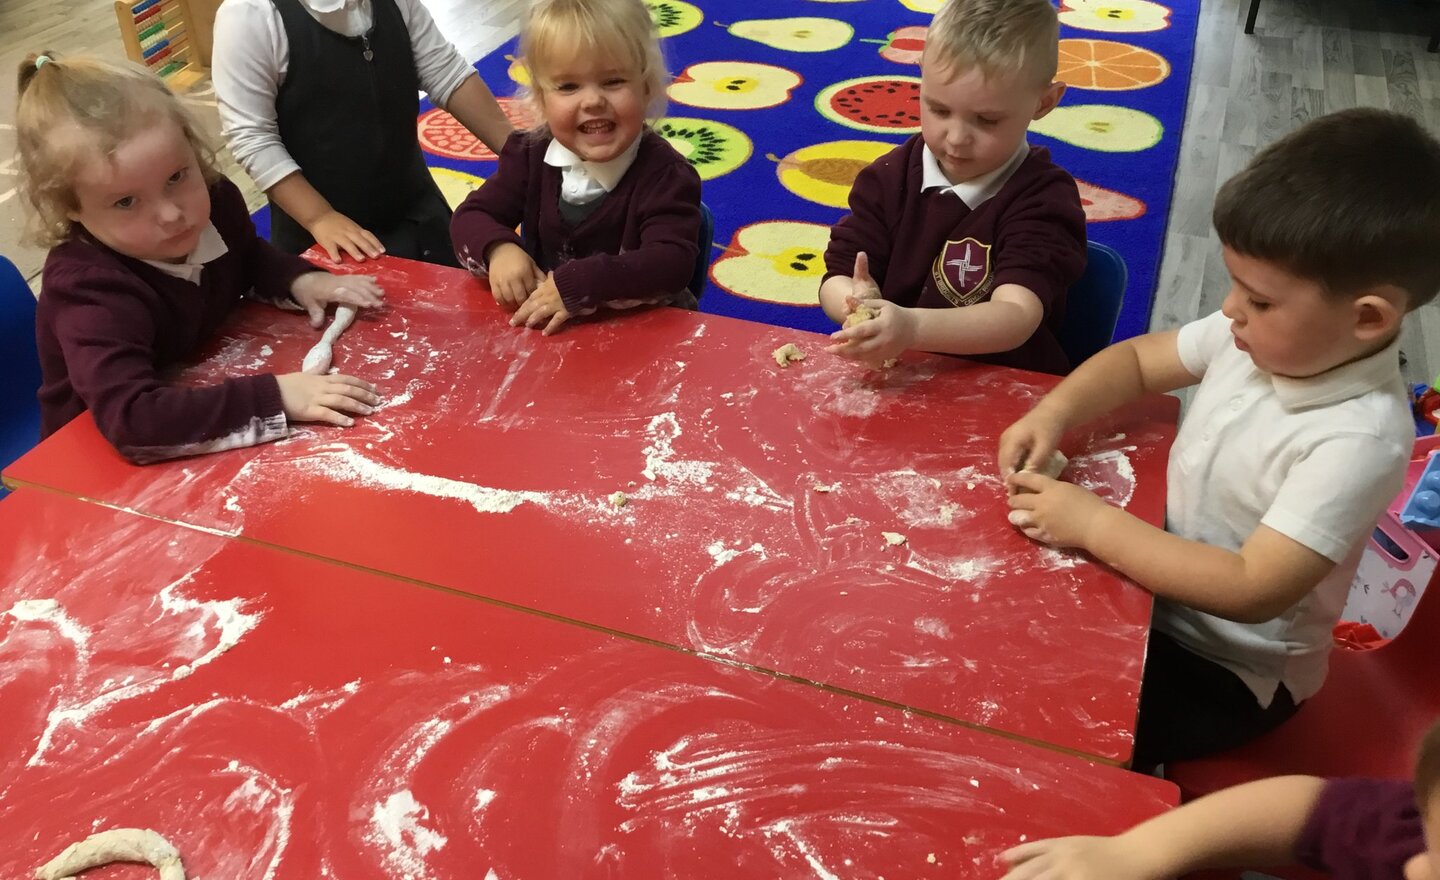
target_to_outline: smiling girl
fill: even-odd
[[[602,305],[618,308],[642,303],[671,302],[693,306],[694,296],[686,289],[696,264],[701,219],[699,174],[645,122],[663,113],[666,77],[653,22],[640,0],[540,0],[532,6],[522,29],[520,48],[532,85],[530,95],[543,122],[534,130],[512,134],[501,153],[497,172],[456,211],[451,230],[461,264],[489,280],[495,300],[515,312],[510,323],[554,332],[573,316],[589,314]]]

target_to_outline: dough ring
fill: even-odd
[[[133,828],[121,828],[102,831],[68,847],[36,871],[35,880],[73,880],[74,876],[91,868],[115,862],[130,862],[147,863],[158,869],[160,880],[186,880],[179,851],[154,830]]]

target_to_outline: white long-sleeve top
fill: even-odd
[[[216,13],[212,58],[212,74],[222,129],[235,159],[263,191],[300,169],[279,137],[275,99],[288,71],[289,44],[279,12],[270,0],[225,0]],[[420,0],[395,0],[407,27],[420,84],[436,105],[445,106],[456,89],[475,71],[452,44],[447,41]],[[323,26],[344,36],[357,37],[369,30],[372,20],[371,0],[300,0],[302,6]]]

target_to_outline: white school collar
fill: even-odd
[[[624,153],[614,159],[599,163],[586,161],[564,146],[553,137],[548,145],[544,160],[546,164],[569,171],[581,173],[597,184],[607,193],[613,191],[635,160],[638,153],[641,138],[637,137]]]
[[[995,170],[968,181],[956,184],[950,183],[928,145],[922,147],[922,192],[937,188],[952,192],[973,211],[997,193],[1021,165],[1030,152],[1028,142],[1022,140],[1015,153],[1008,161]]]
[[[143,262],[169,275],[194,284],[198,284],[206,264],[228,253],[227,246],[213,223],[209,223],[202,232],[195,248],[182,262],[176,263],[161,261],[144,260]]]
[[[1365,358],[1334,368],[1316,376],[1296,379],[1272,374],[1271,377],[1277,398],[1286,409],[1292,411],[1311,407],[1335,404],[1390,385],[1400,382],[1399,351],[1400,341],[1398,335],[1383,349]]]

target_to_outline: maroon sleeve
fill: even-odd
[[[563,263],[555,269],[555,283],[566,308],[572,314],[583,314],[608,300],[637,298],[677,293],[686,288],[696,268],[701,220],[701,184],[697,172],[678,155],[645,181],[637,181],[635,209],[639,224],[640,246],[620,254],[595,254]],[[666,145],[661,148],[674,152]]]
[[[1344,880],[1394,880],[1401,877],[1404,863],[1425,849],[1423,827],[1415,801],[1413,784],[1403,781],[1367,779],[1340,779],[1326,783],[1295,847],[1295,856],[1302,864]]]
[[[514,230],[522,221],[526,200],[530,189],[526,131],[516,131],[509,136],[498,158],[498,169],[483,185],[471,193],[454,213],[451,223],[451,235],[459,264],[478,276],[486,273],[486,252],[494,245],[504,242],[525,246]]]
[[[261,443],[285,437],[288,431],[277,381],[273,374],[237,378],[212,386],[191,389],[163,382],[154,365],[154,341],[160,332],[144,302],[143,283],[133,275],[118,271],[88,275],[69,284],[62,278],[47,279],[47,296],[57,296],[52,320],[73,390],[93,414],[99,430],[125,458],[141,463]]]
[[[886,192],[897,185],[896,179],[903,180],[907,155],[903,144],[864,168],[856,178],[849,196],[850,212],[832,227],[830,238],[825,254],[826,273],[821,283],[833,276],[853,276],[856,255],[860,252],[866,252],[871,277],[883,288],[887,269],[893,252],[894,220],[888,216],[886,200],[894,195]]]
[[[995,245],[995,285],[1018,284],[1034,292],[1048,312],[1053,304],[1083,273],[1086,263],[1086,221],[1077,186],[1071,176],[1059,167],[1053,167],[1036,181],[1031,191],[1015,201],[998,221]]]
[[[227,179],[212,188],[212,221],[229,246],[239,252],[242,266],[249,276],[247,280],[255,298],[275,303],[292,302],[290,289],[295,279],[304,274],[324,270],[298,256],[283,252],[258,235],[243,197],[236,186]]]

